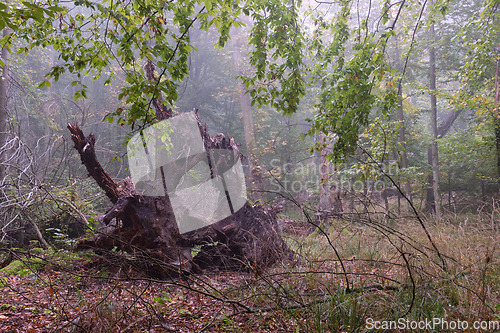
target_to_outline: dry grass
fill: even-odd
[[[499,320],[500,288],[500,257],[499,248],[500,240],[499,225],[492,221],[491,216],[486,214],[447,216],[439,223],[424,221],[427,230],[445,263],[445,267],[419,222],[414,219],[375,220],[364,217],[350,222],[335,220],[321,232],[317,231],[308,236],[291,236],[288,243],[302,256],[302,264],[294,267],[295,271],[305,270],[309,272],[307,279],[303,278],[318,294],[322,293],[332,300],[343,300],[343,306],[348,306],[349,317],[345,318],[339,304],[333,306],[332,301],[324,302],[322,306],[316,306],[316,323],[309,328],[316,331],[333,331],[337,330],[356,331],[364,329],[367,317],[379,320],[396,320],[402,317],[412,320],[443,318],[450,320],[465,320],[472,324],[476,320]],[[340,324],[338,317],[346,319]],[[352,314],[360,318],[353,319]],[[346,288],[348,280],[350,289]]]

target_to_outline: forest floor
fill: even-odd
[[[228,303],[207,295],[166,282],[138,281],[125,281],[113,279],[87,277],[85,271],[74,271],[71,275],[55,271],[48,271],[22,277],[10,276],[6,278],[7,287],[2,288],[0,306],[0,332],[187,332],[293,332],[297,326],[296,322],[276,311],[269,313],[249,314]],[[223,274],[209,282],[222,285],[238,283],[244,276],[237,274]],[[204,275],[205,280],[212,279]]]
[[[16,259],[0,271],[0,332],[355,332],[366,331],[367,318],[383,320],[402,318],[417,320],[442,318],[472,322],[476,320],[500,321],[500,236],[496,226],[489,220],[475,222],[468,216],[462,220],[427,226],[428,231],[446,263],[445,268],[418,223],[393,224],[359,224],[337,221],[321,231],[317,230],[309,235],[293,233],[285,235],[289,245],[297,255],[293,262],[280,263],[265,271],[251,269],[246,272],[207,272],[201,275],[192,275],[173,281],[157,281],[132,272],[131,267],[107,268],[95,253],[75,253],[66,250],[50,251],[38,249],[10,251]]]

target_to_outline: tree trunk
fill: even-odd
[[[399,140],[402,152],[401,153],[401,166],[404,171],[408,166],[408,161],[406,148],[405,129],[404,115],[403,100],[403,89],[402,85],[403,81],[402,77],[399,82],[398,89],[398,112],[397,110],[398,121],[400,122],[399,135]],[[412,199],[411,187],[409,179],[404,182],[403,188],[408,198]],[[398,41],[396,44],[396,62],[398,69],[402,74],[403,70],[401,64],[400,57],[400,53],[398,45]],[[400,212],[400,196],[398,196],[398,209]]]
[[[249,156],[248,161],[251,177],[251,185],[252,197],[254,201],[262,199],[263,187],[263,182],[259,164],[259,159],[256,153],[256,142],[251,104],[250,96],[241,81],[238,81],[238,87],[239,97],[242,113],[244,130],[247,149]],[[236,34],[232,34],[233,56],[233,60],[236,68],[237,68],[239,75],[242,75],[241,64],[243,63],[240,49],[241,43],[236,42],[237,38]]]
[[[324,221],[330,216],[334,216],[341,217],[343,213],[343,209],[341,191],[341,187],[337,179],[332,179],[331,166],[327,159],[327,155],[332,152],[332,145],[323,134],[321,141],[323,149],[321,150],[320,159],[320,192],[317,215],[319,220],[319,222]]]
[[[163,196],[144,196],[137,193],[131,179],[127,178],[119,184],[113,181],[97,160],[95,153],[95,139],[92,134],[86,137],[77,125],[68,125],[72,140],[89,174],[105,192],[114,205],[101,219],[106,225],[114,218],[120,223],[110,232],[79,244],[78,249],[94,249],[115,256],[110,250],[115,249],[123,250],[133,255],[133,259],[126,259],[126,264],[145,274],[160,278],[173,278],[187,272],[198,272],[204,269],[247,269],[264,268],[279,260],[292,257],[293,253],[287,246],[278,232],[278,227],[275,217],[276,211],[268,210],[260,206],[253,206],[248,203],[244,204],[242,208],[218,222],[190,232],[180,233],[168,193]],[[198,126],[207,154],[221,149],[230,150],[236,155],[240,155],[237,146],[232,138],[227,139],[221,134],[212,137],[198,119]],[[157,120],[170,118],[173,112],[167,109],[159,98],[153,101],[156,111]],[[148,63],[146,70],[150,79],[154,79],[152,63]],[[164,185],[167,173],[160,167]],[[192,251],[195,246],[198,253],[193,258]],[[189,171],[192,167],[189,161],[185,161],[189,166],[184,171]]]
[[[499,192],[500,190],[500,120],[499,97],[500,92],[499,84],[499,73],[500,55],[497,55],[496,67],[495,80],[495,103],[494,120],[495,134],[496,142],[497,164],[498,176],[498,180]]]
[[[440,208],[439,179],[438,147],[437,144],[438,135],[437,118],[436,80],[435,50],[434,44],[432,44],[430,50],[430,86],[431,94],[430,92],[431,102],[431,134],[432,140],[430,149],[431,151],[430,157],[432,168],[432,184],[431,186],[433,194],[432,207],[435,214],[436,220],[439,220],[441,216]],[[435,37],[434,24],[432,24],[430,29],[431,39],[431,43],[434,43]]]
[[[445,136],[451,128],[454,122],[463,111],[463,109],[459,109],[457,110],[453,110],[448,113],[446,117],[437,129],[437,137],[441,138]],[[429,187],[427,188],[425,200],[426,207],[433,211],[434,211],[434,194],[432,185],[433,179],[431,174],[428,178]],[[428,164],[432,166],[432,151],[430,146],[427,151],[428,159]]]
[[[2,68],[2,74],[0,78],[0,183],[2,183],[5,177],[6,173],[5,166],[2,164],[5,160],[5,156],[6,152],[4,146],[6,142],[7,132],[7,119],[8,115],[7,104],[8,73],[8,63],[9,53],[7,47],[3,47],[1,51],[1,57],[5,65]],[[5,38],[8,34],[8,29],[3,29],[3,35]]]

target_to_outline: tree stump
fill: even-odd
[[[242,208],[218,222],[196,230],[180,234],[170,200],[168,196],[143,196],[137,193],[131,178],[126,178],[120,183],[115,183],[98,162],[95,152],[95,135],[85,136],[79,126],[67,124],[74,146],[89,174],[103,190],[114,206],[102,218],[102,222],[108,224],[113,218],[119,222],[113,230],[104,234],[97,235],[92,239],[81,242],[76,248],[104,252],[110,255],[112,249],[125,251],[130,256],[124,259],[130,268],[134,268],[156,278],[174,278],[186,272],[200,272],[207,268],[224,270],[255,269],[263,269],[282,259],[292,258],[293,254],[281,237],[276,220],[276,211],[259,205],[252,205],[247,202]],[[197,118],[200,132],[206,149],[230,149],[236,154],[240,154],[233,139],[220,134],[211,137],[206,129]],[[169,118],[173,113],[160,109],[157,116],[162,114]]]

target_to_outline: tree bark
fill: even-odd
[[[403,100],[403,88],[402,84],[404,79],[402,77],[399,82],[398,89],[398,112],[397,110],[398,121],[400,122],[399,135],[399,140],[402,152],[401,153],[401,166],[403,170],[408,169],[408,161],[406,148],[405,129],[404,113]],[[400,57],[400,53],[398,45],[400,43],[396,43],[396,62],[398,69],[402,74],[403,69],[401,65]],[[406,180],[403,186],[404,190],[409,198],[412,199],[411,186],[410,181]],[[398,196],[398,210],[400,214],[400,196]]]
[[[6,152],[4,146],[6,142],[7,132],[7,119],[8,115],[7,102],[8,72],[9,68],[8,66],[9,57],[9,53],[7,47],[3,47],[1,51],[1,57],[5,65],[2,68],[2,74],[0,78],[0,184],[4,180],[6,173],[5,166],[2,164],[5,160],[5,156]],[[8,29],[3,29],[3,35],[5,38],[8,34]]]
[[[494,120],[495,134],[496,142],[497,164],[498,176],[498,180],[499,192],[500,190],[500,120],[499,97],[500,91],[499,84],[499,73],[500,55],[497,54],[496,68],[495,79],[495,103]]]
[[[430,58],[430,82],[431,114],[431,138],[432,140],[430,149],[431,151],[430,157],[432,168],[432,182],[431,189],[432,187],[433,200],[431,206],[435,214],[436,220],[440,220],[441,214],[440,208],[439,179],[438,145],[437,144],[438,135],[437,118],[437,109],[436,86],[436,78],[435,49],[434,45],[435,35],[434,24],[432,24],[430,29],[431,41],[432,45],[431,45],[429,58]]]
[[[256,154],[256,146],[255,129],[253,119],[250,96],[240,80],[238,86],[239,97],[243,120],[244,130],[247,149],[249,155],[248,162],[251,176],[252,186],[251,184],[252,196],[254,201],[262,199],[263,185],[262,175],[260,171],[259,160]],[[237,68],[239,75],[242,75],[241,64],[243,63],[240,48],[239,50],[240,44],[236,42],[237,38],[236,34],[232,34],[233,56],[233,60],[236,68]]]
[[[317,215],[320,221],[320,222],[326,220],[330,216],[342,217],[343,213],[343,208],[340,183],[332,174],[331,170],[331,166],[327,159],[327,155],[332,152],[332,145],[323,134],[321,141],[323,149],[321,150],[320,157],[320,192]]]
[[[451,129],[454,122],[463,111],[463,109],[459,109],[457,110],[453,110],[448,113],[446,117],[443,121],[437,128],[437,137],[440,138],[444,137],[449,131]],[[429,188],[427,189],[426,194],[425,203],[428,208],[433,211],[434,197],[432,185],[432,176],[429,176],[428,180],[428,184],[430,184]],[[428,159],[428,164],[432,166],[432,151],[430,146],[427,151]]]

